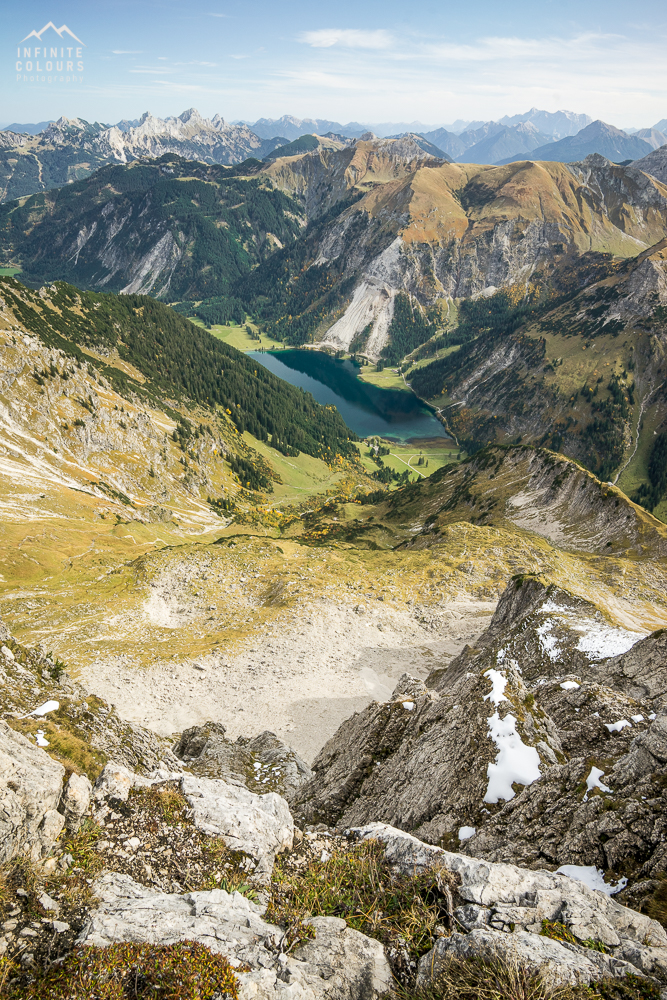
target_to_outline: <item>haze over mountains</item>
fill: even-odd
[[[420,122],[368,124],[287,116],[277,119],[264,118],[252,123],[227,121],[218,114],[209,120],[192,108],[179,115],[162,119],[146,112],[138,120],[122,120],[114,125],[61,117],[56,123],[14,124],[0,131],[0,199],[7,200],[49,189],[80,178],[107,163],[129,162],[143,156],[158,157],[166,153],[176,153],[188,159],[230,165],[251,157],[261,159],[307,135],[328,136],[344,145],[371,134],[387,138],[411,137],[430,155],[463,163],[493,164],[525,159],[572,162],[596,152],[616,162],[639,159],[667,142],[664,120],[631,134],[601,121],[594,122],[586,115],[565,111],[551,113],[534,108],[523,114],[504,117],[497,121],[458,121],[448,126],[430,127]],[[298,146],[285,151],[285,156],[304,151],[306,147]]]

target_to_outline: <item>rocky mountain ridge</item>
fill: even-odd
[[[112,163],[128,163],[145,156],[158,157],[172,152],[187,159],[210,164],[234,164],[253,156],[261,157],[289,140],[280,137],[262,140],[246,126],[229,124],[219,114],[209,121],[192,108],[175,117],[160,119],[147,112],[134,124],[124,128],[62,117],[34,136],[0,131],[0,201],[6,201],[59,187],[87,176],[100,167]]]

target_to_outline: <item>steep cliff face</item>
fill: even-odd
[[[604,870],[648,876],[664,867],[664,784],[667,674],[659,664],[662,632],[650,636],[612,624],[602,608],[537,579],[520,577],[510,582],[487,631],[447,666],[436,666],[424,684],[405,676],[387,703],[373,705],[347,721],[314,761],[315,776],[296,793],[295,808],[307,821],[362,826],[373,816],[434,843],[458,846],[469,855],[505,862],[593,865]],[[628,673],[633,693],[627,683],[615,684]]]
[[[664,241],[620,265],[611,266],[611,273],[552,310],[542,309],[538,318],[525,317],[514,332],[509,325],[494,330],[489,327],[448,357],[417,369],[409,377],[415,391],[423,397],[435,399],[454,432],[471,446],[494,441],[538,441],[579,459],[604,479],[613,479],[630,493],[645,479],[654,438],[662,432],[667,414],[662,386],[667,339],[664,316],[667,299],[667,248]]]
[[[275,184],[300,199],[312,219],[354,193],[358,199],[319,231],[314,264],[336,268],[343,277],[354,277],[356,289],[345,314],[322,336],[322,343],[343,350],[370,324],[372,332],[366,348],[367,355],[377,359],[390,334],[393,298],[398,291],[408,292],[425,306],[440,300],[493,294],[499,288],[529,283],[535,274],[557,288],[569,281],[580,257],[587,253],[631,257],[664,238],[667,214],[667,188],[640,170],[615,166],[596,154],[579,164],[537,163],[526,162],[500,167],[438,163],[413,154],[406,163],[401,150],[385,142],[362,143],[328,158],[319,153],[278,162],[268,170]]]
[[[103,168],[92,177],[67,187],[0,207],[3,226],[2,246],[8,256],[21,259],[26,277],[34,282],[67,279],[86,287],[125,293],[141,292],[171,300],[208,297],[229,293],[233,283],[277,246],[290,245],[303,228],[303,215],[298,203],[253,176],[240,177],[222,167],[209,167],[174,156],[165,162]]]

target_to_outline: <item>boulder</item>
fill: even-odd
[[[541,972],[550,983],[560,985],[576,985],[637,972],[636,968],[627,962],[618,960],[594,950],[580,948],[542,936],[522,931],[509,934],[487,928],[475,928],[467,934],[456,933],[438,939],[434,948],[421,958],[418,965],[417,987],[425,987],[440,976],[450,959],[463,959],[480,958],[491,960],[500,958],[512,966],[520,965]]]
[[[65,825],[70,833],[77,833],[82,820],[88,811],[91,802],[92,786],[86,775],[72,774],[64,788],[61,800],[61,808],[64,813]]]
[[[294,823],[287,802],[274,792],[258,795],[241,786],[233,785],[219,779],[210,779],[184,775],[181,779],[180,788],[192,810],[194,823],[197,828],[210,835],[221,837],[230,849],[245,852],[257,862],[256,876],[269,877],[277,854],[292,848],[294,832]]]
[[[159,943],[165,945],[184,940],[195,940],[226,956],[232,965],[250,969],[238,973],[241,1000],[293,1000],[373,1000],[390,990],[392,983],[390,969],[381,944],[346,926],[344,921],[333,917],[312,918],[316,937],[288,954],[283,951],[283,930],[263,920],[263,908],[237,892],[230,894],[222,890],[189,893],[184,895],[154,893],[125,876],[113,874],[101,877],[93,887],[102,903],[91,915],[78,940],[79,945],[104,946],[123,941]]]
[[[25,737],[13,731],[4,721],[0,721],[0,863],[10,859],[19,853],[28,853],[35,859],[48,854],[62,829],[65,818],[56,810],[61,797],[65,768]]]
[[[93,794],[96,803],[101,803],[106,800],[115,799],[122,801],[126,801],[131,790],[135,785],[139,776],[135,774],[122,764],[109,762],[103,769],[96,781]]]
[[[185,731],[174,748],[174,753],[187,764],[190,771],[198,776],[222,779],[231,784],[240,784],[255,792],[274,791],[288,798],[302,785],[313,777],[313,772],[297,753],[273,733],[266,731],[253,738],[240,737],[234,742],[227,739],[225,727],[218,723],[208,722],[201,726],[193,727]]]

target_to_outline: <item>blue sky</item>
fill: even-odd
[[[19,3],[2,0],[0,124],[37,121],[64,115],[109,122],[139,116],[145,109],[164,117],[193,106],[208,117],[218,112],[229,120],[294,115],[369,122],[394,121],[450,122],[458,118],[493,118],[524,111],[534,105],[551,111],[564,108],[602,118],[619,126],[646,127],[667,116],[667,4],[653,0],[628,4],[626,0],[522,0],[518,2],[442,0],[340,2],[325,5],[287,0],[258,0],[251,4],[237,0],[57,0]],[[22,59],[22,74],[16,71],[17,47],[23,38],[50,21],[67,26],[83,43],[83,73],[68,81],[31,79]],[[48,30],[42,42],[73,47]],[[20,47],[40,45],[34,36]]]

